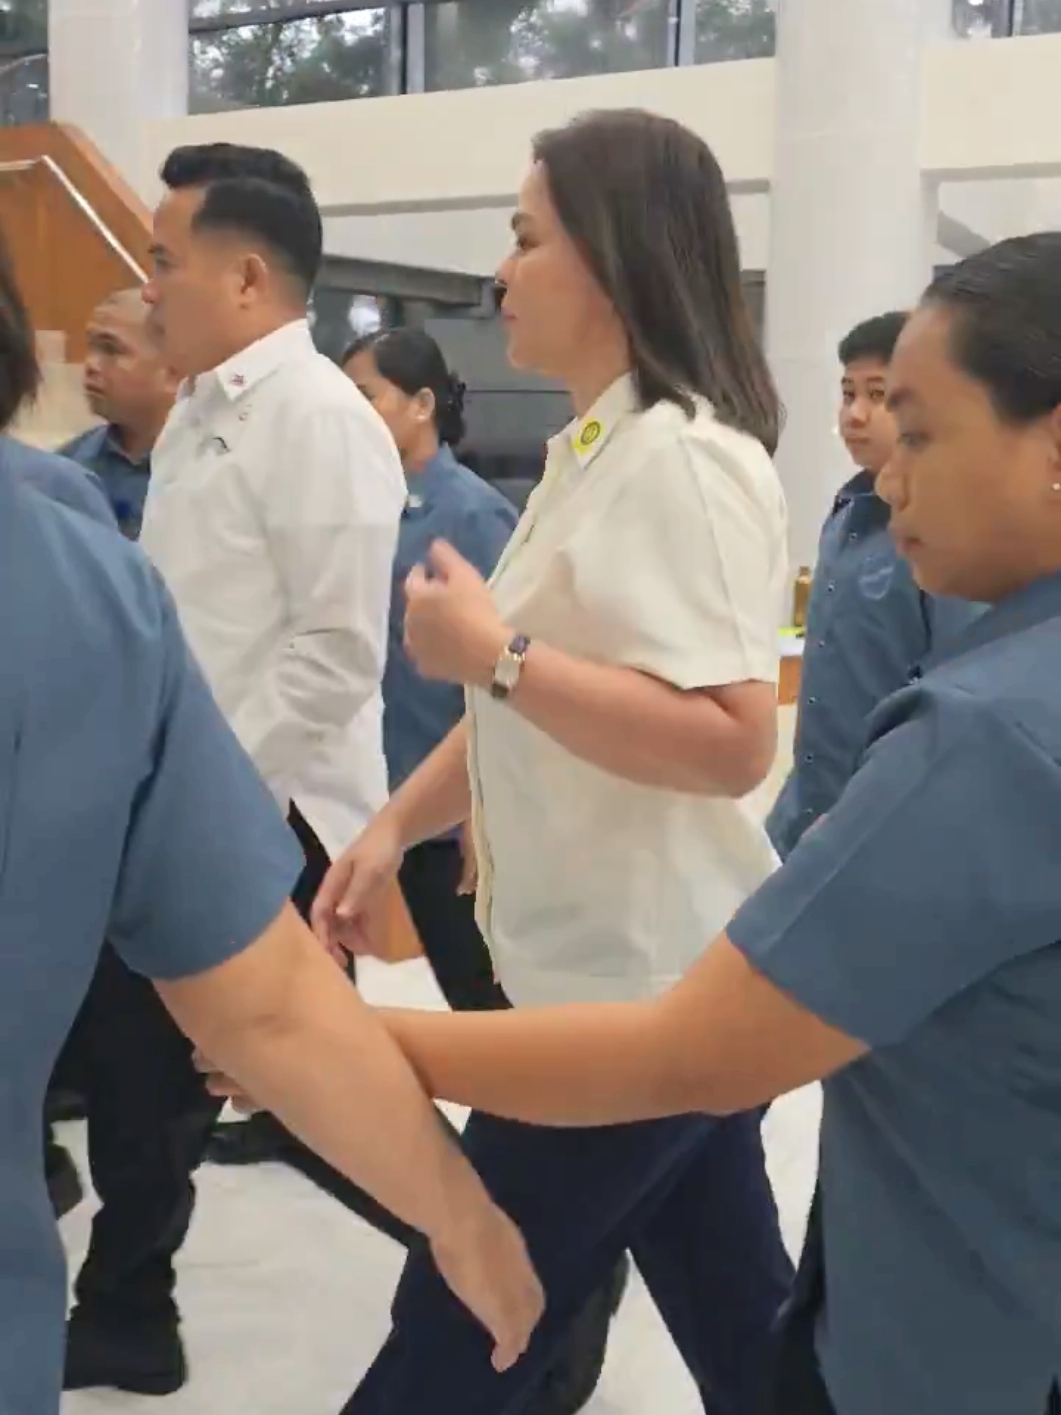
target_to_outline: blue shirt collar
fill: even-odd
[[[122,459],[133,469],[139,471],[150,472],[151,456],[150,452],[138,460],[134,460],[123,447],[117,429],[114,425],[106,424],[101,431],[101,446],[106,448],[116,456]]]
[[[858,497],[869,496],[876,497],[874,474],[866,470],[861,470],[845,483],[836,496],[834,504],[834,512],[838,511]]]
[[[407,474],[408,493],[403,515],[412,516],[423,514],[428,511],[442,488],[449,482],[460,465],[449,446],[443,444],[422,470]]]
[[[1006,597],[973,621],[966,631],[944,645],[939,652],[930,656],[923,667],[935,666],[1054,618],[1061,618],[1061,570],[1038,580]]]

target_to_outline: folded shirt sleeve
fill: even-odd
[[[873,1048],[894,1044],[1010,961],[1056,944],[1061,930],[1061,873],[1056,864],[1061,838],[1061,767],[1022,726],[959,688],[922,685],[898,693],[877,716],[870,747],[838,804],[802,840],[785,863],[732,919],[728,936],[758,970],[821,1019]]]

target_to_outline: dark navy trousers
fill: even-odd
[[[490,1366],[490,1340],[440,1280],[425,1244],[412,1249],[392,1307],[392,1331],[379,1356],[344,1409],[344,1415],[517,1415],[561,1344],[565,1328],[629,1249],[698,1387],[708,1415],[752,1415],[760,1410],[773,1324],[793,1278],[765,1168],[758,1113],[719,1120],[696,1116],[590,1130],[539,1128],[472,1114],[462,1144],[493,1196],[522,1229],[547,1292],[547,1312],[524,1359],[500,1376]]]

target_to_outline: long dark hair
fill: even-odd
[[[36,398],[41,379],[34,329],[17,280],[9,249],[4,239],[0,235],[0,431],[6,430],[24,405]]]
[[[533,142],[533,157],[542,165],[559,219],[622,320],[630,346],[635,382],[645,408],[666,398],[693,415],[692,394],[708,398],[721,421],[758,439],[772,454],[778,441],[781,413],[778,395],[757,338],[742,287],[736,234],[724,177],[707,143],[677,122],[640,110],[609,110],[583,115],[562,128],[542,133]]]
[[[1061,232],[1050,231],[1004,240],[946,269],[932,282],[922,300],[923,306],[944,308],[951,317],[950,348],[955,364],[986,388],[1000,417],[1013,425],[1033,423],[1061,406]]]
[[[450,369],[437,342],[421,328],[402,327],[377,332],[358,338],[344,353],[340,362],[343,367],[358,353],[370,350],[380,375],[411,397],[424,390],[430,390],[434,397],[434,420],[439,441],[456,449],[465,435],[464,405],[465,385]]]

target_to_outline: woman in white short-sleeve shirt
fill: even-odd
[[[317,904],[316,923],[327,940],[363,951],[374,911],[407,848],[471,817],[479,865],[479,917],[502,987],[514,1005],[651,998],[673,984],[777,863],[759,820],[743,799],[767,774],[775,749],[777,635],[786,578],[784,503],[770,457],[779,427],[777,400],[742,297],[736,240],[723,177],[706,144],[680,125],[639,111],[592,114],[539,139],[513,222],[515,250],[499,271],[511,360],[565,383],[577,416],[550,444],[543,478],[490,584],[445,544],[408,581],[407,644],[422,673],[467,686],[467,720],[404,786],[335,867]],[[596,1131],[548,1131],[472,1114],[464,1142],[492,1192],[522,1227],[548,1292],[547,1315],[527,1357],[504,1377],[491,1370],[488,1344],[434,1276],[427,1253],[411,1256],[398,1294],[392,1335],[346,1413],[502,1415],[536,1382],[567,1325],[626,1248],[631,1250],[712,1415],[752,1415],[771,1322],[791,1276],[763,1163],[758,1116],[690,1117]]]

